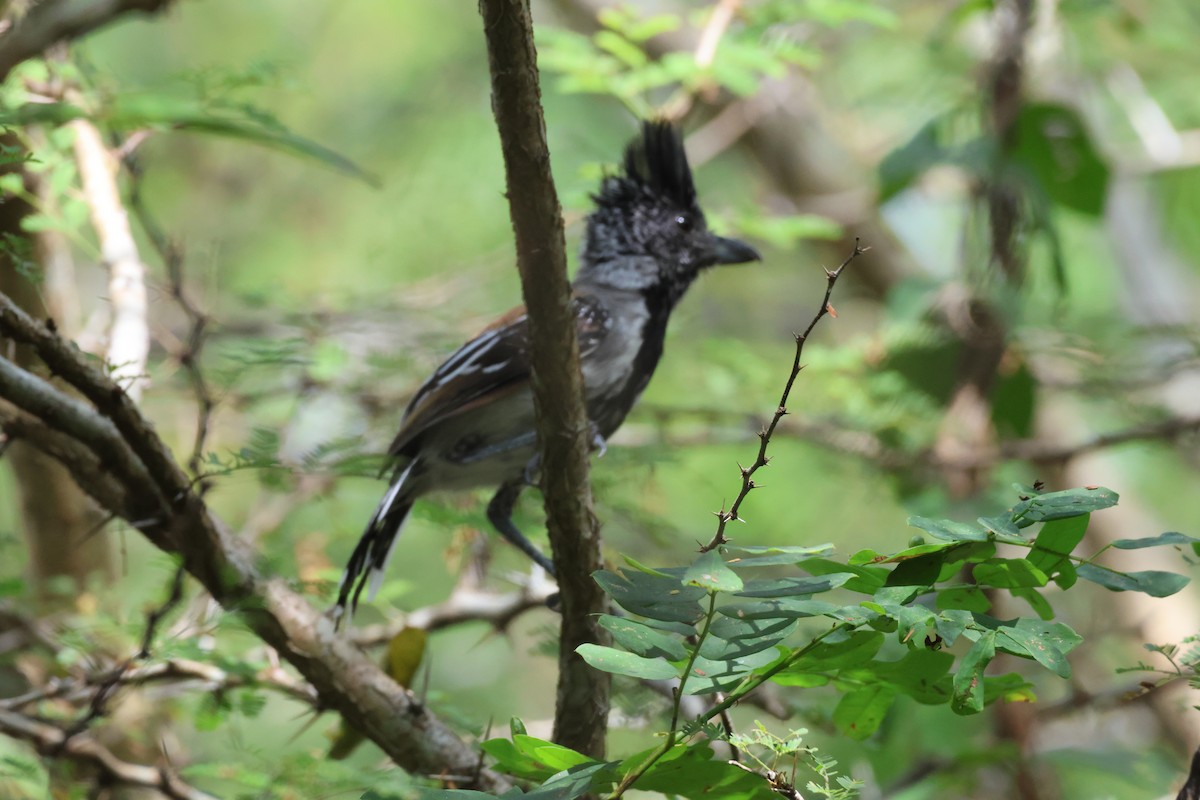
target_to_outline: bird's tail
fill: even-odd
[[[333,619],[339,624],[348,607],[351,615],[356,610],[361,593],[369,586],[368,599],[373,599],[381,585],[396,540],[412,508],[413,500],[403,491],[414,465],[415,460],[396,473],[387,492],[381,501],[349,560],[341,581],[337,601],[333,611]]]

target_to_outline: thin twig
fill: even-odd
[[[200,356],[207,339],[210,317],[194,303],[185,288],[183,249],[169,238],[145,203],[142,190],[144,173],[139,161],[129,151],[122,161],[131,176],[129,196],[129,205],[167,271],[171,295],[190,323],[184,347],[174,355],[187,373],[197,408],[197,419],[192,449],[188,459],[188,467],[194,478],[201,476],[204,453],[216,400],[200,367]],[[202,495],[209,485],[206,480],[198,484],[198,490]]]
[[[216,800],[212,796],[185,783],[173,772],[164,767],[153,767],[121,761],[109,750],[89,735],[72,736],[52,725],[7,711],[0,711],[0,734],[29,743],[41,754],[67,758],[90,766],[97,770],[105,781],[131,787],[143,787],[155,790],[171,800]]]
[[[767,452],[771,438],[783,417],[787,414],[787,403],[794,384],[802,368],[801,359],[805,343],[819,321],[833,310],[830,301],[835,284],[845,268],[854,260],[870,248],[862,248],[856,238],[853,252],[834,270],[826,269],[827,287],[819,309],[803,332],[795,336],[796,348],[791,372],[787,380],[772,421],[759,432],[760,446],[754,462],[748,467],[740,466],[741,478],[741,487],[737,496],[727,512],[723,507],[717,514],[718,520],[717,530],[712,540],[700,548],[700,552],[708,552],[728,542],[725,532],[728,522],[732,520],[744,521],[739,515],[741,504],[756,486],[753,477],[758,470],[769,463]]]

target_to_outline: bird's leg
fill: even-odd
[[[606,440],[600,432],[598,427],[595,422],[589,420],[589,432],[591,440],[591,446],[593,451],[597,451],[597,458],[603,457],[607,450]]]
[[[536,451],[530,459],[524,469],[522,480],[523,485],[535,487],[539,486],[538,476],[541,468],[541,455],[540,451]]]
[[[507,540],[514,545],[553,576],[555,572],[553,563],[530,542],[524,536],[511,519],[515,503],[525,486],[525,475],[520,479],[503,484],[489,503],[487,510],[488,519],[496,530]]]

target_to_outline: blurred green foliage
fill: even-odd
[[[1026,102],[1009,151],[990,140],[979,90],[993,2],[766,0],[744,4],[706,66],[668,42],[708,21],[709,4],[608,7],[593,30],[569,30],[560,4],[537,5],[548,134],[572,243],[600,176],[615,163],[637,115],[674,103],[693,103],[692,129],[712,121],[711,98],[768,99],[783,81],[804,87],[796,124],[814,114],[851,158],[847,181],[899,238],[915,266],[879,298],[847,272],[846,294],[809,348],[788,417],[734,544],[787,548],[831,541],[843,567],[852,567],[844,591],[873,589],[864,614],[892,621],[892,647],[917,607],[878,599],[871,555],[903,552],[908,513],[937,541],[910,559],[941,568],[988,524],[945,525],[942,518],[973,519],[1011,504],[1010,484],[1047,477],[1041,465],[998,464],[973,499],[954,500],[928,459],[956,385],[963,347],[938,314],[949,287],[966,284],[1002,310],[1010,333],[988,408],[997,438],[1011,442],[1067,427],[1075,439],[1177,415],[1169,387],[1197,363],[1195,319],[1149,306],[1150,270],[1118,251],[1112,194],[1130,184],[1149,204],[1151,221],[1179,257],[1167,297],[1195,309],[1200,178],[1194,154],[1200,17],[1189,2],[1063,2],[1029,40]],[[219,399],[204,457],[213,507],[261,547],[269,565],[323,604],[383,487],[372,479],[408,396],[447,352],[519,298],[479,20],[472,4],[209,0],[176,4],[165,18],[121,23],[83,42],[66,62],[29,62],[0,89],[0,122],[13,126],[58,203],[48,206],[11,175],[0,179],[0,190],[36,204],[24,230],[66,232],[79,262],[81,295],[104,294],[64,121],[85,113],[118,137],[137,132],[142,197],[183,250],[188,288],[215,320],[201,366]],[[854,228],[839,197],[786,198],[763,159],[721,147],[696,175],[714,226],[755,239],[766,263],[706,275],[674,317],[665,359],[640,406],[592,473],[611,563],[688,564],[733,493],[792,357],[791,334],[805,325],[825,280],[819,266],[845,256],[823,245]],[[686,795],[686,786],[765,796],[765,769],[789,772],[797,761],[813,774],[812,796],[852,791],[847,774],[907,799],[980,796],[987,772],[1017,759],[976,717],[959,716],[1003,695],[1063,699],[1068,651],[1101,686],[1113,686],[1112,668],[1132,664],[1106,618],[1091,611],[1096,588],[1055,597],[1053,612],[1085,640],[1034,631],[1056,647],[1013,680],[983,675],[987,660],[1014,641],[988,631],[951,652],[912,650],[952,686],[939,708],[909,684],[863,680],[850,692],[816,688],[788,697],[793,719],[768,726],[750,745],[763,775],[728,768],[703,747],[669,753],[646,777],[645,789]],[[191,595],[184,616],[204,632],[184,639],[168,623],[152,654],[214,662],[251,682],[227,695],[162,694],[191,781],[223,797],[311,797],[351,791],[403,797],[410,782],[365,746],[343,763],[325,760],[327,719],[308,728],[295,703],[253,682],[272,659],[232,615],[209,615]],[[497,638],[484,625],[458,626],[431,637],[430,707],[482,739],[491,719],[547,720],[553,712],[552,614],[537,611]],[[159,602],[174,566],[132,531],[119,531],[123,570],[117,586],[96,584],[54,623],[62,641],[43,669],[56,676],[89,672],[135,650],[147,608]],[[482,497],[458,496],[419,504],[379,603],[358,615],[360,625],[445,598],[472,531],[483,526]],[[977,581],[1017,596],[1021,613],[1048,618],[1040,587],[1084,579],[1112,589],[1171,594],[1173,578],[1062,561],[1083,534],[1077,516],[1048,521],[1025,560],[971,551]],[[1127,741],[1114,734],[1043,752],[1063,796],[1143,797],[1167,792],[1179,769],[1169,741]],[[1126,531],[1128,539],[1198,533],[1194,453],[1141,441],[1113,453],[1114,489],[1153,511],[1156,529]],[[196,411],[174,354],[187,329],[146,240],[156,344],[145,408],[182,458],[190,450]],[[1027,280],[1017,289],[990,278],[977,189],[990,180],[1017,188],[1027,204]],[[611,766],[588,764],[528,734],[485,746],[508,770],[542,781],[573,765],[571,792],[612,778]],[[632,725],[612,731],[612,756],[631,769],[665,728],[670,704],[629,685],[617,700]],[[0,602],[28,609],[15,487],[0,474]],[[50,777],[28,748],[0,739],[0,795],[42,797]],[[934,595],[938,620],[986,613],[992,600],[975,586],[947,586]],[[1160,115],[1180,134],[1175,162],[1149,151]],[[53,80],[79,82],[82,102],[45,103],[35,88]],[[793,685],[846,684],[850,661],[820,676],[792,669]],[[39,272],[26,239],[0,242],[32,280]],[[523,559],[497,546],[491,580],[500,587]],[[684,641],[663,634],[653,659],[677,660]],[[1185,568],[1195,560],[1185,540],[1158,539]],[[924,781],[904,782],[933,753],[941,767]],[[0,657],[4,693],[21,678],[8,655]],[[525,500],[523,529],[538,530],[537,502]],[[739,707],[733,714],[744,733],[761,714]],[[1171,670],[1161,649],[1143,667]],[[1195,658],[1174,673],[1194,680]],[[6,147],[0,161],[27,158]]]

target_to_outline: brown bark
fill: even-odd
[[[554,729],[554,741],[596,758],[604,757],[610,677],[589,667],[575,651],[580,644],[607,641],[596,617],[608,607],[606,597],[591,575],[601,565],[599,527],[593,513],[588,474],[590,440],[566,262],[562,215],[551,173],[540,95],[531,17],[527,0],[481,0],[480,8],[487,40],[492,84],[492,101],[506,166],[507,190],[516,241],[517,256],[530,327],[532,374],[541,450],[542,482],[548,529],[561,596],[560,668]]]
[[[99,575],[106,578],[112,575],[113,561],[108,535],[98,529],[104,517],[92,500],[78,489],[66,468],[24,441],[14,441],[5,454],[18,484],[20,525],[29,555],[29,575],[35,594],[41,603],[69,603],[84,591],[89,575]],[[72,306],[74,288],[57,279],[54,248],[43,246],[31,249],[39,263],[35,265],[35,274],[29,274],[31,265],[17,264],[11,251],[0,252],[0,289],[31,315],[43,319],[51,318],[48,306],[63,312]],[[21,219],[29,213],[28,204],[12,197],[0,205],[0,233],[24,241],[29,236],[20,229]],[[0,338],[0,355],[29,370],[39,365],[32,348]],[[72,592],[64,594],[55,578],[70,578]]]

